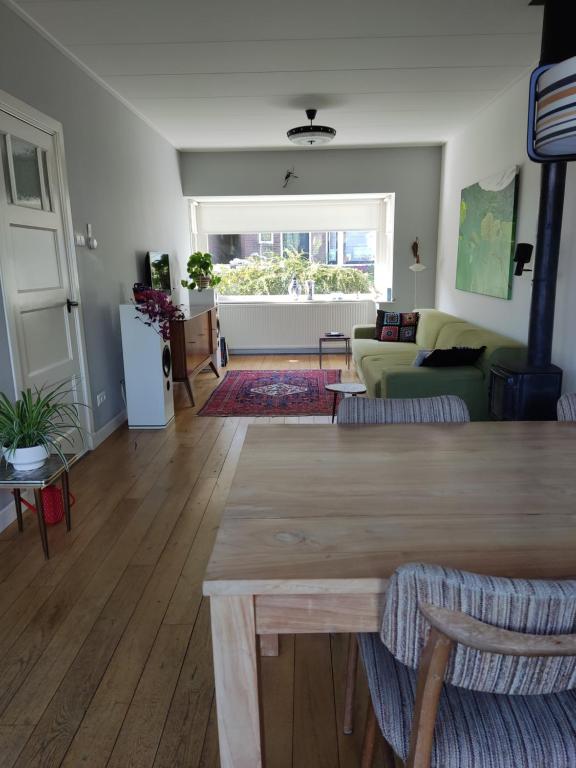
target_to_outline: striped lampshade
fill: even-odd
[[[576,56],[549,67],[542,67],[533,74],[531,88],[531,128],[529,142],[529,154],[534,159],[542,161],[558,159],[576,159]]]

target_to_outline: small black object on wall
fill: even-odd
[[[514,259],[515,264],[514,275],[517,276],[521,276],[525,272],[531,272],[532,270],[526,268],[526,264],[530,263],[533,250],[533,245],[526,243],[518,243],[516,247]]]

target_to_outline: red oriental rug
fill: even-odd
[[[331,415],[332,411],[333,393],[324,390],[324,385],[341,382],[341,370],[297,370],[275,371],[238,370],[227,372],[225,378],[214,391],[198,415],[203,416],[286,416]]]

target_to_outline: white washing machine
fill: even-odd
[[[164,428],[174,417],[174,408],[170,343],[164,341],[156,329],[145,324],[133,304],[120,305],[120,314],[125,380],[128,422],[130,428]]]

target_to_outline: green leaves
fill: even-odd
[[[284,257],[273,253],[266,257],[250,257],[245,264],[223,270],[220,292],[225,295],[287,295],[290,280],[294,275],[302,285],[306,280],[315,280],[315,294],[340,293],[348,294],[359,293],[369,293],[371,288],[370,275],[354,268],[322,264],[309,261],[307,257],[290,249],[286,249]]]
[[[72,444],[71,432],[82,433],[78,415],[78,406],[85,406],[81,403],[70,402],[67,398],[73,391],[67,388],[67,382],[51,387],[44,387],[24,390],[16,402],[12,403],[4,393],[0,393],[0,446],[9,450],[39,446],[45,447],[49,452],[55,451],[66,465],[66,461],[62,448],[63,443]]]
[[[181,286],[193,290],[202,290],[207,287],[214,287],[221,282],[221,278],[214,274],[213,268],[212,257],[209,253],[203,253],[199,251],[194,253],[188,258],[187,269],[190,281],[182,280]]]

